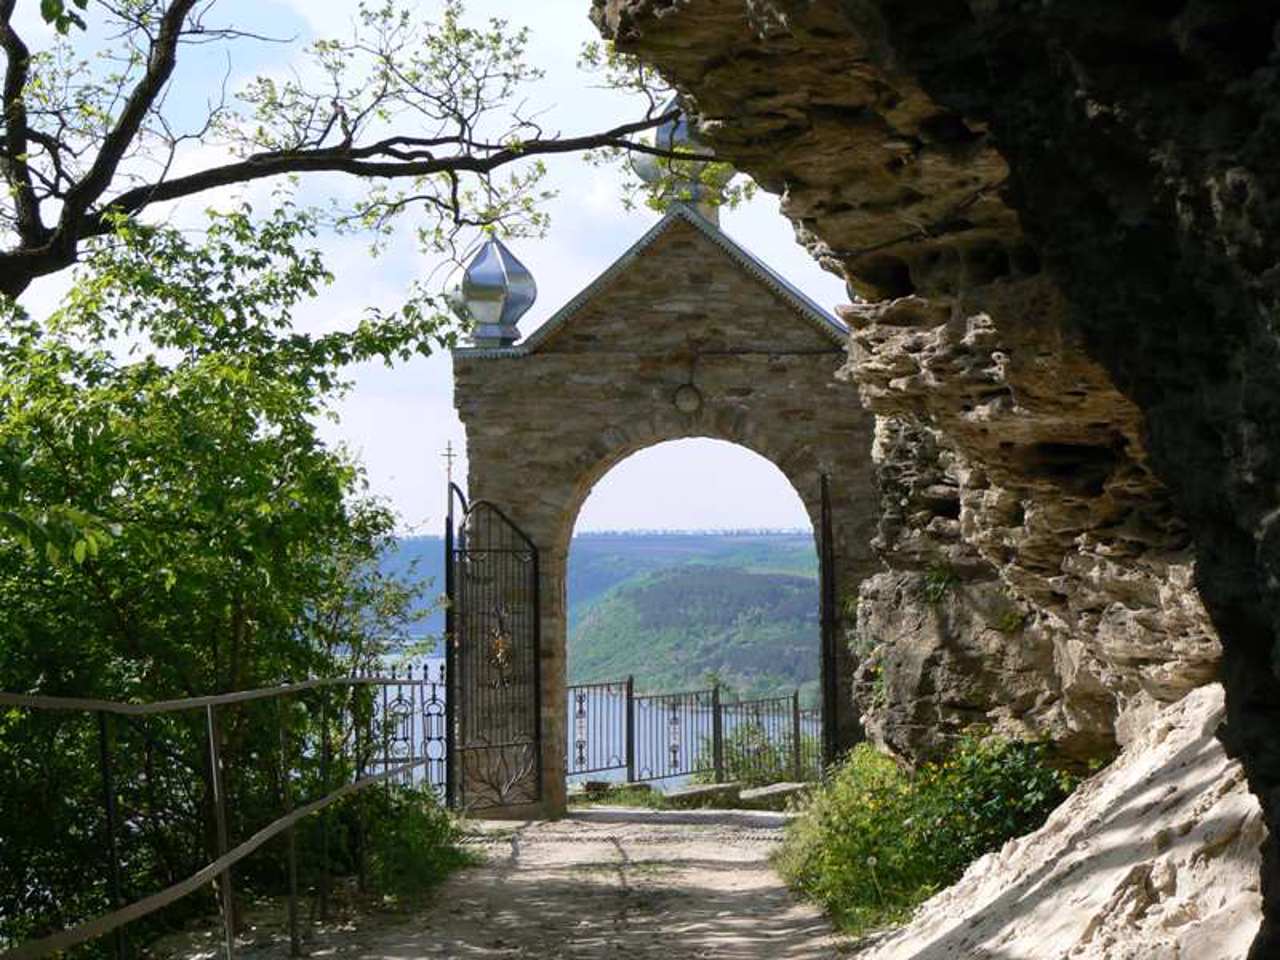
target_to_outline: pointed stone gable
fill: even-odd
[[[684,216],[669,216],[658,226],[662,228],[622,259],[621,269],[609,271],[527,341],[529,353],[627,352],[659,355],[688,351],[692,340],[701,352],[747,351],[752,352],[829,352],[844,337],[836,322],[817,313],[818,308],[799,304],[776,288],[779,282],[751,257],[746,264],[759,266],[753,271]]]

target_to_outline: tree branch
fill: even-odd
[[[293,173],[336,172],[355,176],[395,179],[457,173],[488,174],[503,166],[530,157],[576,152],[601,147],[612,147],[683,160],[714,160],[712,156],[676,153],[625,139],[630,135],[652,128],[673,116],[675,112],[616,126],[601,133],[568,138],[534,139],[515,146],[461,142],[454,138],[423,142],[454,142],[492,152],[479,154],[459,153],[441,157],[389,161],[377,158],[396,155],[396,145],[411,141],[407,137],[394,137],[361,147],[344,146],[257,154],[237,162],[217,166],[185,176],[136,187],[121,193],[107,204],[107,209],[126,214],[135,213],[151,204],[190,196],[210,189]],[[107,229],[106,221],[98,214],[91,213],[82,218],[77,231],[81,237],[99,235]]]
[[[198,0],[173,0],[160,21],[160,25],[149,54],[146,71],[131,92],[115,125],[103,139],[93,164],[83,178],[67,192],[55,238],[59,246],[68,247],[71,257],[79,239],[74,228],[82,222],[87,211],[109,187],[122,160],[171,75],[176,64],[176,52],[185,19]]]
[[[264,151],[169,180],[169,164],[150,182],[121,184],[114,198],[107,196],[150,117],[158,115],[182,40],[200,0],[166,0],[160,20],[134,24],[150,41],[144,73],[123,99],[115,124],[96,144],[92,165],[76,179],[60,165],[58,138],[45,136],[41,141],[54,167],[54,182],[66,182],[58,224],[52,232],[41,224],[38,193],[24,164],[21,184],[10,178],[20,243],[0,253],[0,293],[17,298],[34,279],[71,266],[83,240],[110,232],[113,214],[134,215],[154,203],[176,200],[221,187],[290,174],[327,172],[374,179],[409,179],[441,175],[450,179],[446,203],[456,224],[461,223],[459,176],[470,174],[484,181],[497,169],[526,159],[605,147],[675,159],[712,160],[708,155],[677,153],[631,141],[632,136],[676,117],[679,111],[649,112],[644,118],[594,134],[572,137],[543,136],[537,124],[518,118],[512,133],[533,133],[527,140],[487,142],[473,134],[471,108],[428,90],[420,92],[456,129],[418,136],[393,135],[364,145],[355,140],[362,122],[389,94],[376,97],[349,122],[339,90],[319,139],[307,136],[291,147]],[[0,0],[4,32],[0,37],[8,56],[6,117],[7,157],[25,157],[33,132],[28,125],[22,97],[29,54],[7,25],[16,0]],[[342,125],[343,141],[322,145],[335,124]],[[179,140],[161,119],[170,154]],[[483,88],[490,75],[474,76],[474,87]],[[477,88],[475,114],[484,108]]]
[[[3,86],[3,109],[5,124],[3,151],[0,161],[13,198],[17,231],[24,244],[39,245],[47,241],[49,232],[43,223],[27,159],[29,148],[29,129],[25,102],[23,96],[28,76],[30,51],[13,28],[11,21],[17,0],[0,0],[0,48],[5,52],[6,64]]]

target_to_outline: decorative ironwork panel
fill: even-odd
[[[451,694],[457,698],[452,718],[454,737],[454,799],[457,806],[472,810],[537,802],[541,797],[538,551],[531,540],[497,507],[483,500],[466,507],[452,547],[448,620]]]
[[[568,723],[569,739],[567,757],[567,772],[571,775],[587,774],[627,767],[627,692],[629,684],[624,681],[571,685],[568,689]]]
[[[423,682],[419,701],[421,716],[422,755],[425,759],[424,771],[427,781],[442,801],[446,800],[447,757],[448,741],[446,722],[446,685],[445,664],[439,663],[433,672],[428,664],[423,667]]]
[[[721,709],[724,744],[723,776],[727,780],[757,783],[814,780],[820,776],[821,724],[820,711],[801,711],[796,696],[782,696],[741,701],[724,704]]]
[[[655,780],[716,771],[714,753],[716,718],[715,693],[711,689],[681,693],[635,696],[635,764],[637,780]]]

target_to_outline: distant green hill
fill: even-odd
[[[819,636],[816,550],[811,533],[740,532],[664,533],[632,532],[578,535],[571,544],[568,572],[569,670],[571,683],[635,676],[639,691],[668,691],[700,686],[712,671],[744,695],[789,691],[799,685],[811,700],[817,692]],[[444,591],[442,540],[438,537],[404,537],[382,563],[385,572],[403,574],[413,567],[416,576],[433,579],[432,597]],[[420,625],[419,632],[438,636],[444,625],[439,609]]]
[[[696,562],[636,576],[615,587],[584,610],[569,639],[569,668],[571,683],[635,676],[638,690],[672,691],[703,686],[712,673],[742,697],[789,692],[799,686],[807,703],[817,695],[819,627],[816,578],[775,572],[755,572],[741,567]]]
[[[692,533],[667,533],[624,532],[580,535],[572,539],[567,579],[570,630],[571,634],[585,611],[611,589],[637,576],[694,563],[737,568],[756,573],[780,573],[817,578],[817,556],[812,536],[807,533],[712,532]]]

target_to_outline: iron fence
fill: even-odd
[[[785,696],[744,700],[725,700],[718,686],[687,692],[637,695],[632,676],[622,680],[573,685],[568,688],[568,715],[567,774],[573,776],[624,770],[628,783],[690,777],[721,782],[728,780],[756,783],[819,779],[822,771],[822,711],[801,708],[798,691]]]
[[[572,741],[567,755],[570,774],[589,774],[628,766],[633,756],[629,734],[634,708],[633,681],[629,678],[622,682],[609,682],[577,685],[569,688],[570,734]]]
[[[718,726],[720,714],[718,687],[712,689],[634,697],[634,721],[632,725],[632,780],[644,781],[703,774],[716,775],[719,767],[715,753],[720,740]]]
[[[222,917],[224,946],[229,960],[235,953],[233,869],[262,870],[266,844],[280,836],[292,953],[301,956],[298,910],[299,878],[298,824],[312,816],[307,865],[316,910],[322,919],[328,913],[334,857],[352,855],[331,849],[334,804],[372,786],[416,785],[444,794],[447,775],[444,668],[425,665],[382,676],[326,678],[219,695],[141,704],[88,699],[0,693],[0,707],[7,708],[5,735],[16,746],[3,755],[6,778],[20,772],[30,778],[27,800],[44,796],[63,806],[48,819],[75,824],[75,835],[66,839],[84,859],[69,873],[56,877],[22,856],[6,857],[9,869],[28,872],[3,879],[3,886],[23,890],[34,919],[7,916],[24,935],[0,941],[0,960],[33,960],[109,936],[120,960],[128,954],[125,928],[212,887]],[[12,816],[0,825],[0,845],[14,852],[48,839]],[[359,803],[352,808],[360,881],[364,879],[363,813]],[[56,763],[60,750],[65,757],[93,756],[97,770]]]

